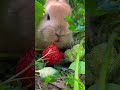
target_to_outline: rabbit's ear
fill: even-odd
[[[46,0],[46,2],[44,6],[45,8],[49,3],[53,2],[56,2],[56,0]]]
[[[54,1],[58,1],[56,0],[46,0],[46,3],[53,2]]]
[[[59,0],[46,0],[45,7],[49,4],[47,3],[55,2]]]
[[[68,3],[70,1],[68,0],[59,0],[57,1],[64,2]]]

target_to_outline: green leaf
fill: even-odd
[[[79,70],[79,74],[85,74],[85,62],[84,61],[80,61]],[[71,64],[69,68],[70,69],[74,70],[75,72],[75,65],[76,67],[75,62],[74,62],[72,63]]]
[[[39,70],[45,67],[45,63],[41,60],[41,62],[39,61],[35,61],[35,67],[38,71]]]
[[[44,13],[44,6],[36,0],[35,1],[35,28],[37,28],[40,22],[42,17],[43,17]]]
[[[74,81],[74,77],[70,75],[68,75],[64,80],[66,86],[71,85],[73,85]]]
[[[72,19],[70,18],[72,17],[66,16],[65,18],[68,23],[69,23],[69,27],[68,27],[70,31],[75,32],[73,33],[78,33],[80,31],[76,30],[76,27],[74,25],[74,23]]]
[[[86,56],[87,63],[86,61],[86,70],[88,71],[85,71],[90,73],[86,74],[87,81],[85,82],[87,83],[91,83],[95,82],[96,78],[100,77],[99,76],[101,65],[103,64],[103,60],[104,56],[106,53],[105,51],[107,47],[107,43],[104,43],[100,44],[92,48],[90,54],[89,52]],[[118,65],[120,61],[114,58],[116,55],[117,57],[117,52],[115,48],[113,46],[112,54],[110,60],[110,64],[108,68],[108,72],[107,79],[108,77],[107,81],[110,77],[114,78],[112,77],[116,78],[117,75],[115,72],[120,70],[118,68],[120,65]],[[95,77],[91,80],[89,80],[89,76],[90,78],[93,77]],[[116,75],[112,75],[115,74],[116,74]],[[92,72],[94,73],[91,73]],[[113,82],[113,79],[112,80]]]
[[[46,0],[35,0],[37,1],[43,5],[45,4]]]
[[[46,84],[50,82],[56,81],[58,77],[59,73],[57,70],[51,67],[46,67],[40,70],[36,70],[35,72],[40,74],[39,75],[45,83]]]
[[[53,81],[53,77],[48,76],[44,78],[44,85],[46,85],[47,87],[48,83],[49,83]]]

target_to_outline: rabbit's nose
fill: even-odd
[[[56,34],[57,37],[61,37],[64,36],[64,33],[60,31],[61,32],[57,33]]]
[[[57,37],[61,37],[65,35],[64,34],[62,30],[60,29],[55,32],[55,33]]]
[[[61,35],[57,33],[56,34],[57,37],[61,37]]]

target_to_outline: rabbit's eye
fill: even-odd
[[[51,15],[47,14],[47,20],[50,20],[50,16]]]

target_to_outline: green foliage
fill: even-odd
[[[84,61],[80,61],[79,66],[79,74],[85,74],[85,62]],[[75,71],[75,65],[76,65],[74,61],[72,64],[71,62],[71,66],[70,64],[69,69],[71,69]]]
[[[101,66],[103,63],[104,55],[106,54],[105,50],[106,52],[107,44],[105,43],[98,45],[93,48],[92,48],[91,52],[86,55],[86,62],[87,60],[86,65],[86,74],[87,72],[86,77],[87,81],[86,84],[89,85],[93,83],[94,81],[95,83],[95,78],[98,78]],[[110,75],[109,74],[112,73],[112,72],[117,70],[117,69],[120,65],[114,63],[118,63],[119,60],[118,60],[114,58],[118,55],[115,48],[112,48],[112,52],[110,60],[110,66],[108,67],[108,77],[107,78],[108,80]],[[95,77],[93,78],[92,78],[89,80],[90,77]]]
[[[116,0],[86,0],[86,13],[88,13],[94,16],[101,16],[106,14],[111,13],[119,12],[120,10],[120,5],[118,4],[120,4],[119,0],[118,1]]]
[[[71,4],[72,4],[71,6],[73,10],[73,12],[72,12],[73,15],[72,15],[72,17],[66,16],[66,19],[68,22],[70,26],[69,26],[69,28],[71,31],[75,33],[78,33],[78,32],[84,32],[85,31],[85,3],[84,2],[80,2],[79,3],[75,1],[72,2],[72,0],[70,2],[72,2]],[[72,3],[73,3],[73,4]]]
[[[74,83],[73,85],[75,78],[74,80],[74,76],[70,74],[68,74],[64,79],[64,83],[67,87],[67,90],[73,90],[71,89],[70,88],[71,85],[73,88]]]
[[[71,62],[75,61],[78,51],[79,47],[80,44],[78,44],[74,45],[71,49],[67,49],[64,53],[66,59]],[[84,57],[85,53],[85,50],[82,44],[81,48],[82,46],[81,50],[82,54],[81,52],[82,56],[81,55],[80,60]]]
[[[118,79],[120,74],[119,72],[118,74],[119,70],[120,64],[116,64],[119,63],[120,63],[120,61],[119,61],[120,59],[118,61],[118,56],[119,56],[116,51],[117,50],[113,47],[113,43],[115,39],[116,35],[117,34],[112,34],[112,35],[109,39],[108,43],[107,44],[103,43],[105,44],[101,44],[93,48],[89,54],[87,54],[87,59],[86,57],[87,63],[86,61],[87,66],[86,64],[87,68],[86,66],[87,70],[86,68],[87,71],[86,78],[88,82],[86,82],[87,86],[88,84],[92,84],[90,83],[94,81],[92,80],[96,80],[97,82],[97,86],[95,87],[99,90],[109,90],[109,87],[106,86],[106,83],[112,80],[112,83],[116,83],[113,81],[116,81],[114,77],[116,77],[116,79]],[[89,80],[89,79],[91,76],[95,78]],[[95,89],[91,88],[93,89],[89,89],[92,90],[97,90]]]
[[[75,1],[71,0],[70,0],[70,4],[73,10],[73,13],[72,17],[68,17],[67,15],[66,19],[69,24],[69,27],[68,27],[70,30],[71,31],[74,33],[77,33],[78,36],[81,36],[83,33],[80,32],[85,32],[85,1],[83,0],[73,0]],[[75,73],[74,80],[75,78],[74,83],[74,90],[85,90],[85,86],[83,84],[79,79],[79,65],[81,65],[80,62],[80,58],[84,55],[82,53],[84,52],[80,50],[84,49],[83,48],[83,45],[84,39],[82,39],[79,46],[77,54],[75,61]],[[80,88],[81,85],[82,88]],[[79,83],[80,81],[80,85]],[[79,39],[80,41],[80,38]]]
[[[43,5],[44,5],[46,0],[35,0],[37,1]]]
[[[103,60],[103,62],[102,66],[100,70],[98,81],[98,90],[102,90],[100,89],[105,90],[106,90],[106,83],[107,75],[109,64],[111,57],[113,49],[113,44],[116,34],[112,34],[114,35],[110,35],[112,36],[110,37],[108,42],[107,45],[107,46]]]
[[[37,28],[40,22],[42,17],[43,17],[44,13],[44,7],[42,3],[44,2],[40,2],[43,0],[39,0],[41,1],[39,2],[36,0],[35,1],[35,28]]]
[[[69,0],[70,5],[72,9],[72,18],[75,24],[78,25],[84,25],[85,23],[85,0]],[[82,21],[82,23],[79,22]]]
[[[74,85],[74,81],[78,82],[79,86],[78,85],[79,89],[80,90],[85,90],[84,85],[81,85],[81,84],[80,80],[75,79],[74,77],[75,76],[71,74],[67,74],[67,75],[64,79],[64,84],[67,86],[65,90],[73,90]]]
[[[45,64],[43,60],[37,61],[35,59],[35,69],[38,70],[39,70],[45,67],[46,64]]]
[[[98,7],[97,8],[98,10],[110,13],[114,13],[120,11],[120,4],[119,6],[120,3],[120,2],[119,2],[116,0],[117,1],[113,0],[100,0],[102,1],[98,1]]]
[[[120,43],[118,37],[119,39],[119,35],[116,39],[114,43],[114,48],[112,48],[111,50],[110,45],[104,44],[109,41],[112,34],[115,33],[119,33],[120,29],[119,22],[120,2],[119,0],[86,0],[86,13],[89,19],[92,20],[92,24],[89,28],[88,30],[91,30],[92,36],[88,37],[92,40],[87,43],[88,46],[92,45],[90,46],[92,47],[88,48],[88,52],[89,52],[86,57],[86,84],[89,85],[90,85],[96,82],[95,80],[97,80],[97,82],[99,82],[97,87],[95,88],[87,89],[90,90],[113,90],[111,89],[116,87],[112,86],[114,87],[110,87],[106,86],[107,81],[108,82],[117,83],[119,84],[120,80],[119,78],[120,75],[119,70],[120,64],[117,63],[120,63],[120,59],[117,58],[120,58],[118,53],[120,53],[120,49],[119,47]],[[88,32],[87,34],[89,34]],[[102,71],[101,69],[102,67]],[[91,49],[92,48],[94,49]]]
[[[106,89],[104,90],[120,90],[120,85],[109,83],[106,84]],[[86,90],[97,90],[97,86],[98,88],[97,84],[92,85],[89,89]]]
[[[68,16],[66,16],[66,19],[70,26],[68,27],[70,31],[75,32],[73,33],[78,33],[79,32],[76,28],[72,19],[73,18],[71,18]]]
[[[80,89],[79,85],[78,80],[80,82],[80,86],[83,88],[80,90],[85,90],[85,86],[84,85],[79,79],[79,70],[80,58],[82,57],[83,53],[84,52],[80,50],[84,47],[82,47],[84,42],[84,39],[82,39],[80,43],[77,55],[75,62],[76,66],[75,64],[75,76],[74,76],[76,80],[74,80],[74,90],[79,90]],[[77,79],[78,81],[76,81]]]

